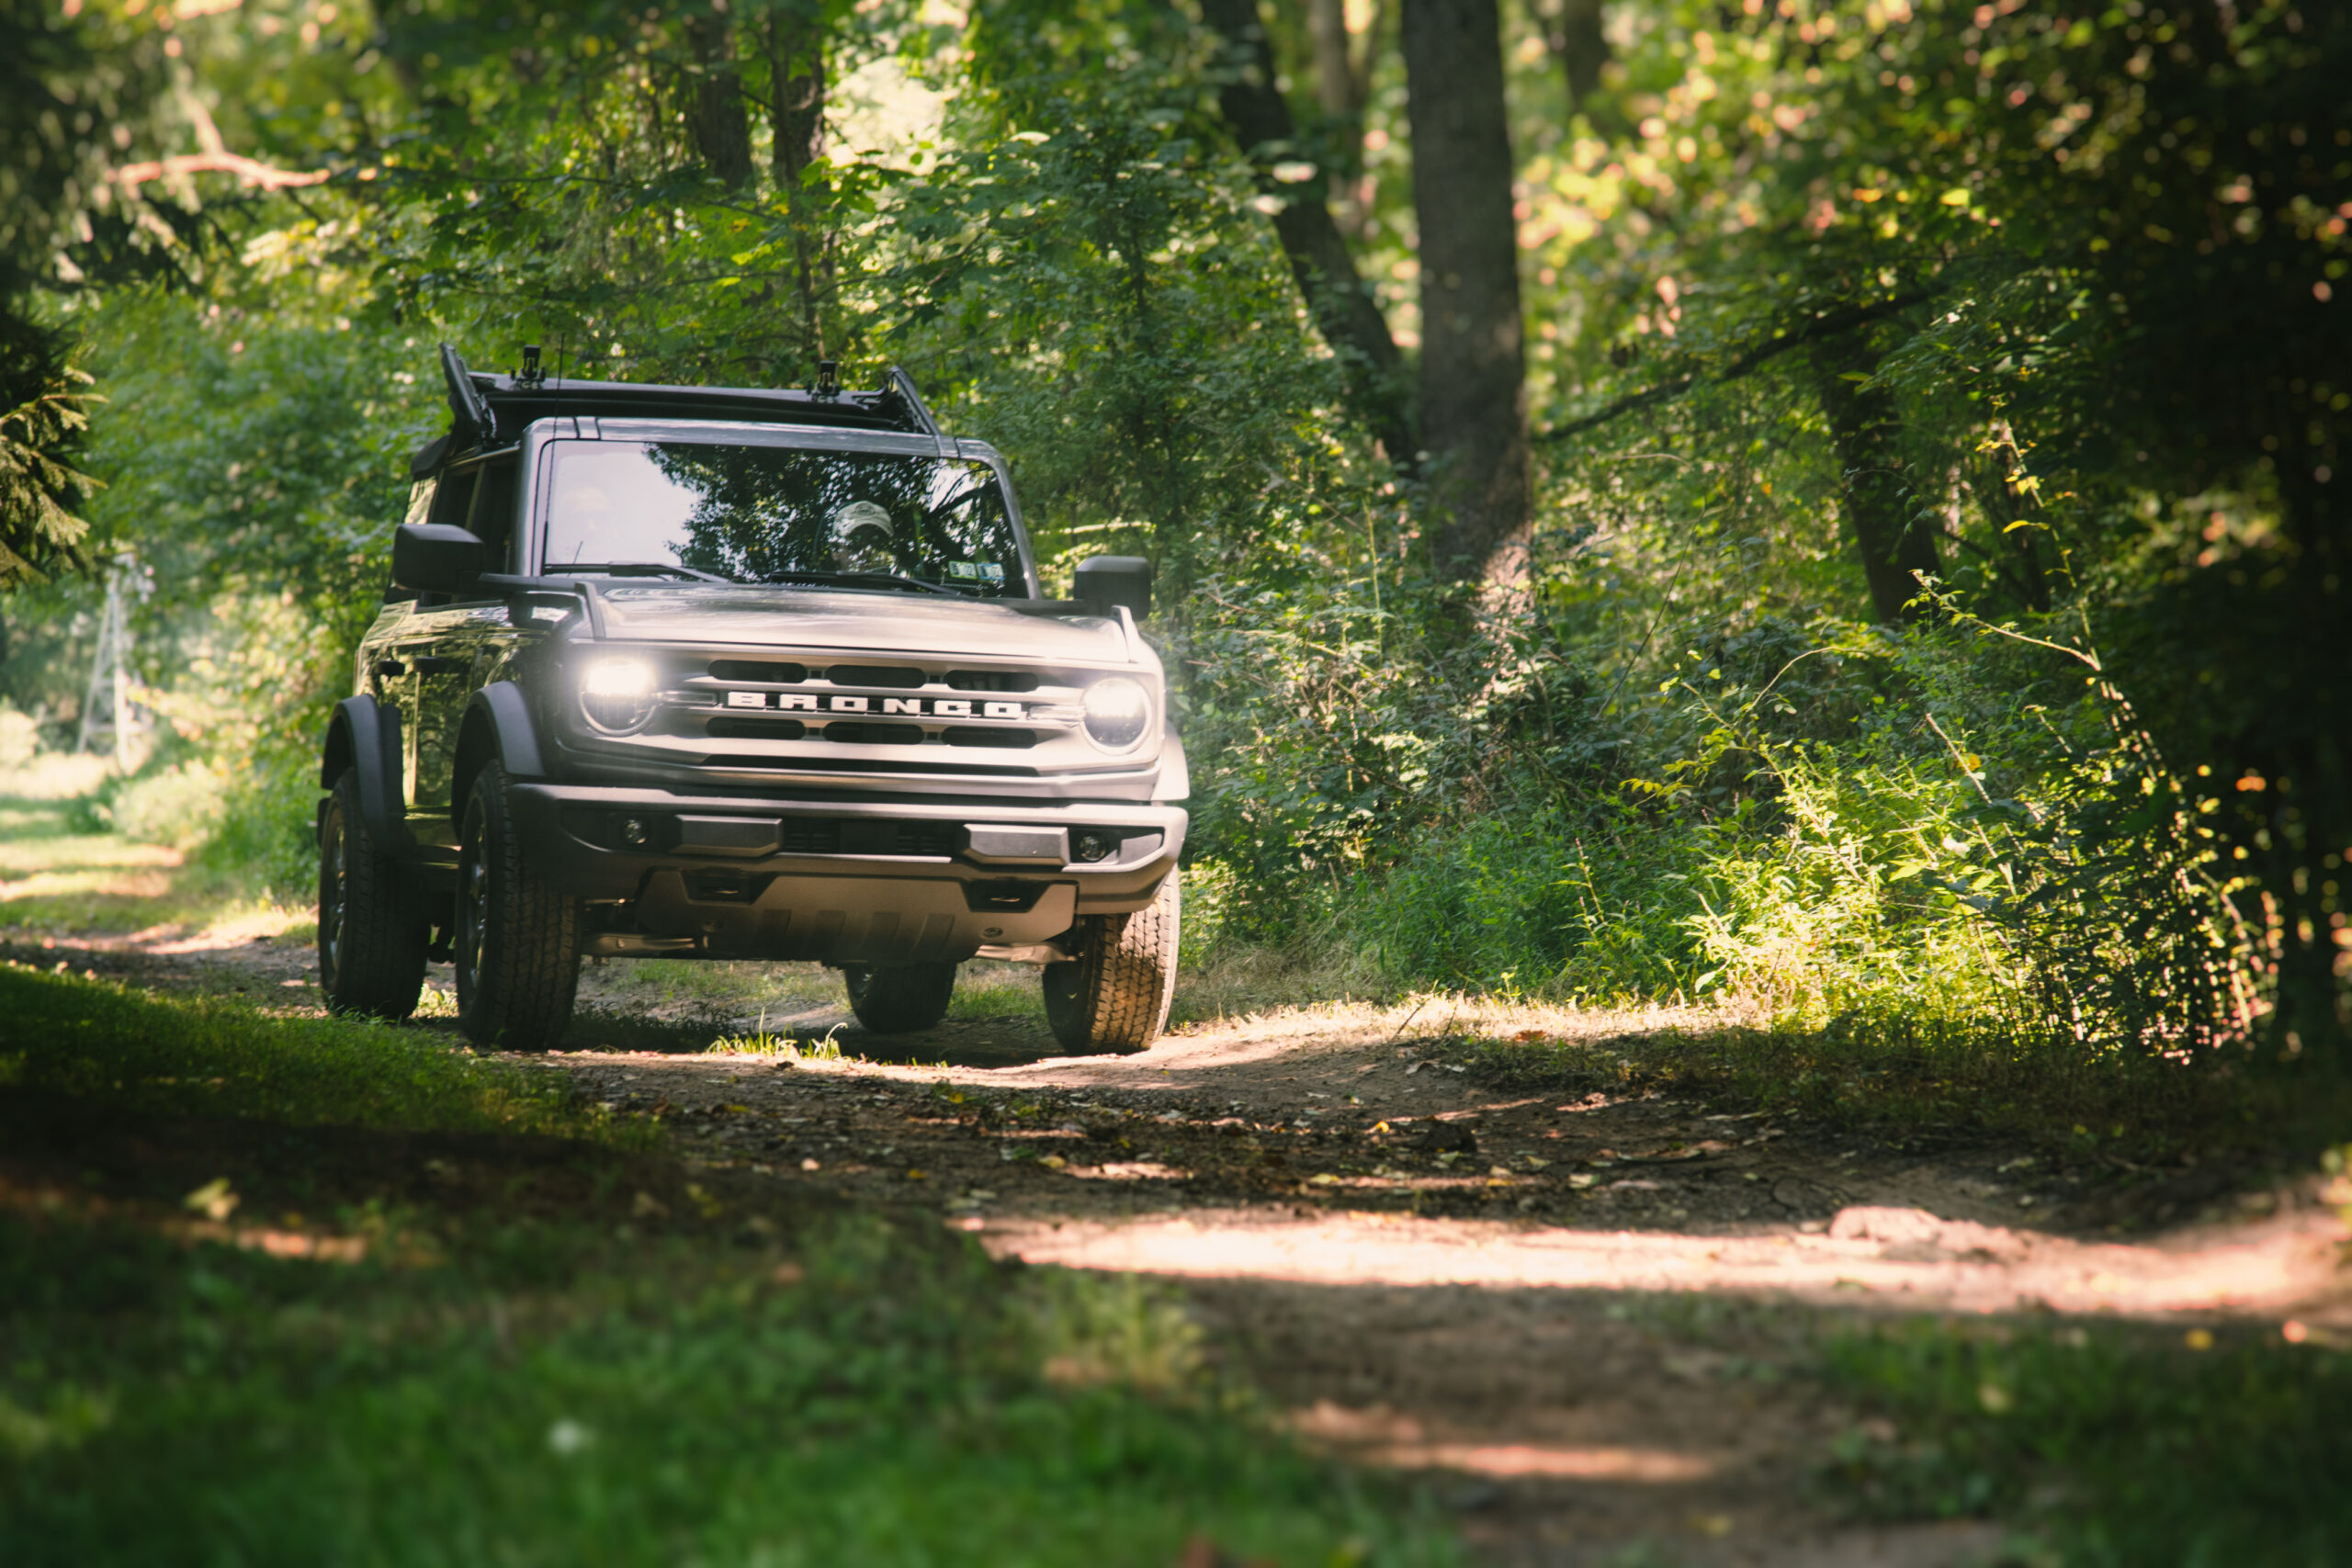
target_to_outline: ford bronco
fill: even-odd
[[[411,502],[393,542],[390,584],[323,741],[319,809],[321,987],[334,1010],[397,1020],[416,1009],[429,958],[451,961],[461,1031],[482,1046],[544,1050],[568,1025],[582,955],[814,961],[841,969],[855,1017],[881,1033],[929,1028],[946,1012],[961,961],[981,957],[1039,964],[1052,1032],[1071,1051],[1137,1051],[1165,1027],[1176,960],[1188,764],[1170,721],[1162,664],[1136,626],[1150,610],[1150,569],[1141,558],[1100,557],[1080,563],[1073,600],[1046,599],[1003,459],[989,445],[944,434],[903,371],[875,391],[843,389],[830,362],[806,390],[687,388],[547,378],[533,348],[513,376],[475,373],[446,344],[440,352],[453,425],[413,459]]]

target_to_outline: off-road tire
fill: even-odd
[[[523,1051],[545,1051],[560,1037],[573,1010],[579,969],[580,908],[577,899],[553,890],[528,862],[511,817],[503,768],[492,761],[475,778],[462,818],[453,945],[460,1030],[478,1046]]]
[[[946,1014],[957,978],[957,965],[952,963],[930,963],[904,965],[879,966],[845,964],[842,971],[852,1011],[867,1032],[885,1034],[910,1032],[932,1028]]]
[[[1180,874],[1171,869],[1150,906],[1129,914],[1083,917],[1078,924],[1080,953],[1075,961],[1048,964],[1044,970],[1044,997],[1048,1021],[1057,1043],[1073,1053],[1133,1053],[1148,1048],[1164,1030],[1172,998],[1181,925]]]
[[[321,987],[330,1011],[397,1021],[409,1017],[417,1006],[424,976],[430,931],[424,911],[362,816],[357,773],[347,768],[335,782],[321,820],[318,939]]]

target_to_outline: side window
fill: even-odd
[[[440,479],[433,498],[430,521],[436,524],[464,526],[468,522],[480,468],[470,468],[451,472]]]
[[[515,502],[518,473],[518,460],[513,457],[486,464],[479,470],[468,525],[485,543],[485,570],[492,571],[513,570]]]

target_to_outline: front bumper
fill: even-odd
[[[962,960],[979,954],[1047,959],[1079,916],[1132,911],[1148,904],[1177,864],[1189,818],[1182,807],[1135,804],[795,800],[690,795],[658,789],[519,783],[510,787],[509,807],[533,869],[561,892],[587,901],[589,922],[582,951],[594,954],[676,954],[888,964]]]

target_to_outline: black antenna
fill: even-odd
[[[563,375],[565,351],[568,344],[568,326],[560,335],[557,376],[556,384],[560,387]]]

